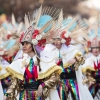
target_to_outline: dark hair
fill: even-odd
[[[91,47],[91,49],[99,48],[100,50],[100,47]]]
[[[39,67],[39,71],[41,71],[40,62],[40,60],[37,56],[37,60]]]
[[[93,49],[98,48],[100,51],[100,47],[91,47],[91,53]]]

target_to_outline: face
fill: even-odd
[[[52,40],[54,41],[53,42],[56,48],[60,49],[62,44],[61,41],[61,39],[57,38]]]
[[[92,48],[92,52],[94,56],[98,56],[100,52],[100,48]]]
[[[22,44],[23,48],[23,52],[28,54],[28,53],[32,52],[32,44],[28,42],[23,42]]]

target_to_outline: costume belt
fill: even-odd
[[[36,82],[28,83],[24,84],[23,87],[24,90],[32,91],[36,91],[38,88],[39,84],[36,80]]]
[[[3,89],[10,87],[6,84],[2,84]]]
[[[100,83],[100,76],[95,76],[94,78],[96,81],[96,83]]]
[[[73,71],[68,73],[66,72],[62,72],[60,76],[61,79],[75,79],[76,81],[76,75],[75,71]]]

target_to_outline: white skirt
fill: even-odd
[[[4,96],[3,91],[1,83],[1,80],[0,82],[0,100],[4,100],[3,99]]]
[[[58,93],[56,89],[51,89],[50,92],[49,96],[44,100],[60,100]]]

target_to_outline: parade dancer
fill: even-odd
[[[60,27],[61,23],[59,26],[59,23],[57,27],[57,25],[54,26],[57,28],[52,28],[54,29],[50,31],[50,34],[52,34],[51,39],[53,43],[51,44],[47,44],[44,49],[44,56],[45,54],[44,58],[47,60],[42,62],[45,66],[46,63],[49,64],[55,61],[55,63],[63,68],[63,71],[61,75],[60,74],[61,79],[61,83],[59,87],[58,88],[58,92],[61,100],[65,100],[65,99],[67,100],[69,98],[73,100],[80,100],[79,97],[79,93],[77,81],[76,72],[77,71],[79,66],[84,62],[82,55],[82,53],[74,47],[75,46],[70,45],[72,35],[75,36],[75,34],[73,34],[71,35],[69,31],[68,33],[68,31],[61,29],[66,27],[66,23],[64,27],[63,23],[61,27]],[[60,19],[60,24],[61,22],[61,21]],[[68,90],[68,92],[65,91]],[[43,53],[42,54],[43,56]]]
[[[89,58],[85,60],[85,63],[82,67],[82,71],[85,76],[84,77],[83,84],[87,85],[88,89],[89,87],[90,92],[93,97],[93,99],[96,95],[96,94],[98,91],[100,87],[99,86],[99,82],[100,84],[99,79],[99,66],[100,56],[99,58],[100,52],[99,47],[100,47],[99,43],[99,39],[97,38],[95,38],[90,41],[88,41],[88,45],[87,45],[90,50],[91,48],[91,53],[92,53],[90,57]]]
[[[34,48],[34,46],[39,44],[41,40],[42,37],[43,39],[43,34],[40,34],[51,24],[52,20],[48,21],[46,25],[44,25],[41,29],[37,28],[37,24],[38,22],[35,23],[35,26],[34,24],[30,25],[28,29],[21,35],[21,42],[23,46],[23,52],[28,54],[26,55],[28,56],[23,56],[23,58],[17,60],[10,65],[5,69],[11,74],[9,75],[15,76],[12,79],[12,85],[11,85],[6,93],[6,96],[12,100],[14,99],[16,95],[15,96],[15,91],[18,84],[16,84],[17,80],[19,80],[20,87],[18,88],[21,89],[20,93],[20,97],[19,100],[28,100],[26,99],[35,100],[40,100],[46,98],[48,100],[54,100],[53,94],[52,96],[49,92],[47,93],[46,91],[51,89],[55,87],[56,81],[60,78],[56,79],[56,76],[59,76],[59,74],[62,70],[62,68],[58,66],[54,63],[53,62],[53,66],[55,66],[54,71],[53,68],[51,68],[49,69],[52,69],[52,73],[51,71],[48,73],[49,70],[48,70],[44,72],[44,71],[41,64],[41,59],[38,58],[36,52]],[[42,9],[40,6],[39,11],[39,16]],[[42,77],[44,76],[42,72],[43,71],[46,75],[46,77]],[[59,100],[59,95],[57,99],[58,100]],[[39,17],[38,18],[37,18],[39,22]],[[42,82],[40,81],[41,79],[42,81]],[[42,99],[41,97],[42,95]],[[21,80],[23,81],[20,81]],[[37,97],[38,96],[40,97]]]
[[[8,86],[9,86],[10,82],[10,77],[7,77],[10,75],[6,72],[5,68],[15,60],[21,57],[22,57],[23,52],[22,51],[20,47],[19,38],[19,33],[16,31],[15,33],[15,29],[12,34],[7,34],[7,32],[9,31],[5,30],[6,34],[4,38],[7,40],[3,41],[2,42],[0,49],[1,63],[0,62],[1,66],[0,77],[4,92],[4,95],[6,91]],[[21,32],[22,27],[21,25],[19,32],[20,30]],[[3,34],[2,32],[1,34]]]

